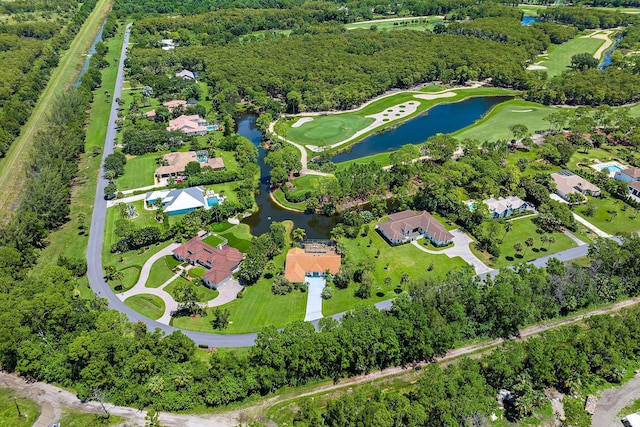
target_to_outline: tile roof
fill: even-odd
[[[633,181],[628,183],[629,187],[631,187],[640,191],[640,181]]]
[[[167,127],[167,131],[174,131],[178,130],[184,133],[201,132],[207,132],[207,127],[201,124],[205,120],[198,115],[182,115],[177,118],[169,121],[169,126]]]
[[[163,105],[171,112],[173,112],[173,109],[178,107],[180,106],[184,106],[188,103],[184,100],[173,100],[163,103]]]
[[[285,267],[285,278],[291,282],[296,283],[301,283],[305,281],[306,273],[312,273],[314,272],[323,273],[328,269],[332,274],[336,274],[340,271],[341,256],[333,252],[319,253],[308,253],[300,248],[293,248],[287,253]]]
[[[231,275],[234,270],[242,260],[244,256],[241,252],[234,248],[224,245],[218,248],[215,248],[205,243],[196,236],[184,244],[175,249],[173,253],[181,258],[197,262],[206,266],[210,267],[202,277],[215,285],[219,284]]]
[[[640,167],[635,167],[633,168],[628,168],[621,171],[621,173],[625,173],[624,174],[633,178],[640,178]]]
[[[169,164],[166,166],[161,166],[156,169],[155,174],[159,176],[177,174],[183,173],[187,164],[189,163],[198,161],[198,157],[195,151],[191,151],[187,152],[176,152],[165,154],[162,159]],[[209,166],[215,169],[221,169],[225,167],[224,161],[220,156],[215,158],[207,158],[207,161],[202,163],[201,166]]]
[[[405,238],[406,234],[417,228],[421,229],[433,239],[440,242],[445,242],[450,240],[454,237],[443,225],[427,212],[423,211],[417,214],[410,210],[406,210],[401,212],[389,215],[389,220],[378,224],[378,228],[384,232],[392,241],[401,240]]]
[[[485,200],[482,202],[489,207],[489,212],[494,212],[501,215],[507,210],[511,208],[516,209],[527,204],[523,200],[515,196],[503,197],[500,196],[497,200],[492,195],[491,198]]]
[[[601,189],[583,178],[567,170],[563,170],[563,171],[552,173],[551,176],[555,183],[557,190],[566,195],[571,193],[589,191],[593,193],[598,193]]]

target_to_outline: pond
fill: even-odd
[[[521,23],[524,26],[529,26],[536,22],[540,22],[540,21],[537,17],[533,16],[523,16]]]
[[[396,128],[367,138],[355,145],[351,151],[334,156],[333,160],[339,162],[396,149],[405,144],[414,144],[423,142],[429,137],[437,133],[450,133],[470,125],[485,114],[495,105],[512,98],[492,96],[472,98],[461,102],[436,106],[424,114],[405,122]],[[271,223],[292,219],[296,227],[305,228],[307,238],[316,239],[328,238],[332,229],[339,221],[338,214],[331,217],[314,214],[293,212],[282,208],[271,200],[269,193],[269,168],[264,162],[266,151],[261,145],[263,137],[255,124],[257,116],[253,114],[246,114],[237,119],[237,133],[247,138],[257,146],[259,151],[260,181],[260,192],[256,199],[259,208],[257,212],[241,221],[251,226],[252,234],[258,235],[268,231]]]

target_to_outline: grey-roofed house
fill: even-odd
[[[190,80],[194,80],[199,78],[199,73],[197,72],[193,72],[189,70],[183,69],[183,70],[175,74],[175,76],[181,78]]]
[[[205,190],[203,186],[196,186],[183,189],[163,190],[158,190],[146,193],[145,197],[145,201],[148,207],[156,204],[161,203],[165,212],[170,216],[187,213],[207,206],[207,200],[205,194]]]
[[[426,211],[416,213],[410,210],[406,210],[388,216],[388,221],[382,222],[376,225],[376,229],[381,233],[383,237],[393,245],[405,243],[423,237],[428,239],[436,246],[442,246],[452,243],[454,236],[445,227]]]
[[[490,198],[483,201],[483,203],[487,205],[491,214],[492,218],[506,218],[517,212],[522,212],[533,209],[531,205],[516,196],[502,197],[495,199],[492,195]]]
[[[552,173],[551,176],[556,185],[556,193],[566,201],[569,194],[578,193],[585,195],[590,195],[596,197],[600,195],[600,189],[598,187],[579,176],[568,170],[563,170],[559,172]]]

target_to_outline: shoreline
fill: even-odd
[[[306,213],[306,211],[288,207],[279,202],[275,197],[274,193],[273,191],[269,191],[269,196],[271,201],[275,203],[276,205],[285,210],[297,213]]]

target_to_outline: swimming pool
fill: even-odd
[[[617,173],[626,168],[625,166],[616,161],[607,162],[591,165],[592,168],[599,172],[607,168],[609,176],[613,178]]]
[[[212,196],[207,198],[207,203],[209,207],[219,204],[219,198],[218,200],[217,196]]]

